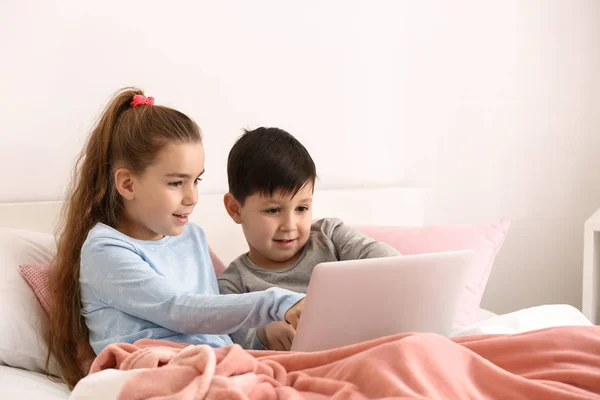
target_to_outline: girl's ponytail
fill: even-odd
[[[79,277],[80,255],[82,246],[91,228],[98,222],[113,224],[118,220],[121,206],[115,191],[112,187],[110,152],[114,131],[120,116],[130,105],[134,95],[144,93],[140,90],[128,88],[117,93],[107,106],[92,131],[85,148],[76,163],[67,200],[64,204],[56,234],[57,238],[57,253],[53,261],[53,274],[51,278],[51,284],[54,291],[52,311],[46,333],[49,351],[46,363],[47,371],[51,354],[57,362],[62,377],[71,388],[80,379],[85,376],[86,365],[95,355],[89,343],[88,332],[84,319],[81,315],[81,295]]]
[[[46,334],[49,350],[46,366],[47,370],[52,355],[57,361],[61,376],[71,388],[87,373],[87,365],[95,355],[89,343],[89,333],[81,313],[81,290],[79,278],[81,249],[90,230],[99,222],[117,228],[123,211],[123,204],[114,184],[114,174],[117,168],[125,167],[136,173],[143,173],[166,144],[202,141],[199,127],[185,114],[165,106],[154,106],[152,97],[145,97],[142,91],[136,88],[125,88],[116,93],[105,109],[92,131],[84,150],[76,164],[68,197],[62,210],[61,221],[57,231],[57,253],[53,263],[54,271],[51,281],[54,291],[53,307]]]

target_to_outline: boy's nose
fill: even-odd
[[[288,216],[282,221],[281,228],[282,230],[287,232],[292,231],[294,231],[296,227],[295,218],[292,216]]]

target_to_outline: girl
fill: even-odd
[[[303,302],[303,295],[280,289],[237,295],[218,295],[218,288],[204,233],[201,228],[187,221],[197,202],[197,185],[204,171],[204,152],[199,128],[189,117],[173,109],[153,105],[153,98],[144,96],[140,89],[126,88],[117,93],[109,103],[92,132],[84,151],[77,163],[71,191],[65,206],[59,235],[53,283],[56,293],[48,331],[49,354],[56,358],[63,378],[71,388],[85,374],[80,366],[112,342],[135,342],[142,337],[221,347],[232,343],[227,333],[284,320],[296,326]]]

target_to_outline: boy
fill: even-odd
[[[325,262],[401,255],[398,251],[384,243],[376,241],[345,225],[339,219],[327,218],[312,223],[312,202],[316,173],[314,162],[303,145],[290,134],[280,129],[262,127],[252,131],[246,131],[230,151],[227,168],[229,191],[223,198],[227,212],[235,222],[241,224],[250,251],[234,260],[218,279],[220,294],[243,293],[262,290],[275,286],[306,294],[312,271],[317,264]],[[287,323],[273,323],[254,331],[239,331],[231,335],[233,340],[245,348],[280,350],[290,350],[295,330]]]

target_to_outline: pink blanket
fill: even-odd
[[[216,349],[201,345],[180,345],[163,341],[141,340],[133,344],[117,344],[106,347],[92,364],[91,373],[110,368],[125,370],[145,368],[131,377],[122,388],[119,399],[326,399],[512,399],[600,399],[600,327],[558,327],[515,335],[481,335],[450,340],[433,334],[402,334],[329,351],[314,353],[293,353],[246,351],[237,345]]]

